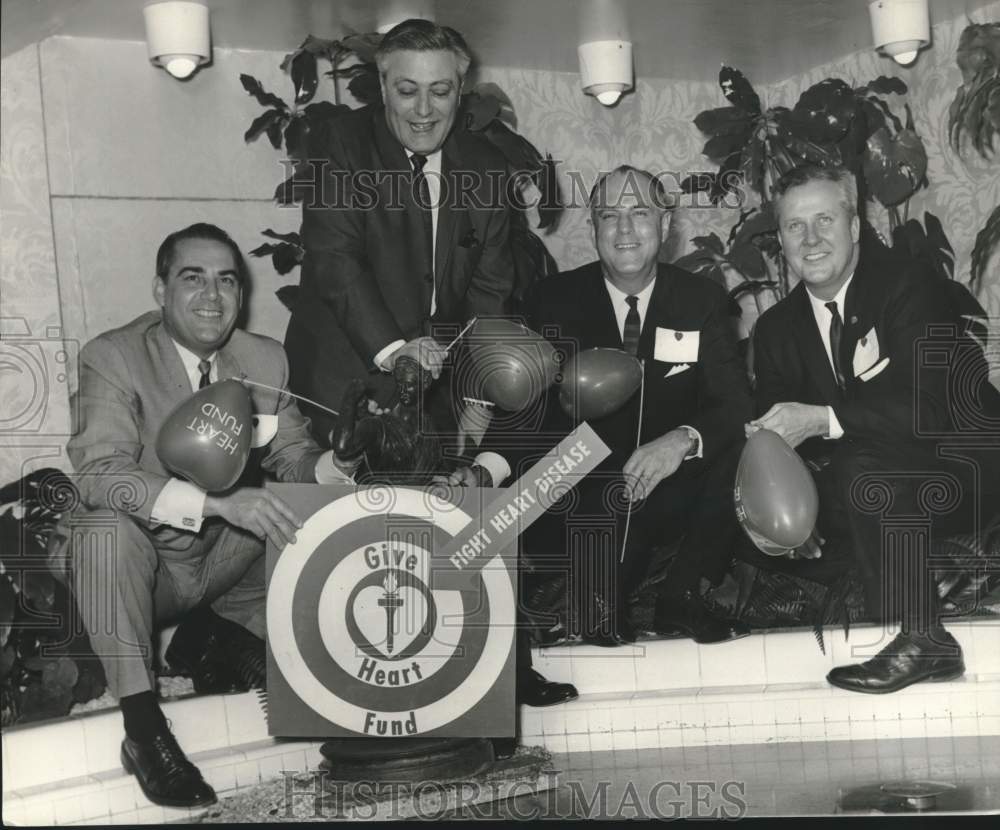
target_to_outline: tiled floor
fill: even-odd
[[[931,781],[955,787],[939,797],[942,810],[979,813],[1000,811],[1000,741],[995,737],[962,737],[671,748],[577,753],[555,756],[554,763],[560,771],[560,786],[551,792],[484,807],[472,808],[449,817],[620,819],[629,818],[730,818],[801,815],[828,815],[846,812],[840,802],[861,788],[876,784],[902,781]]]

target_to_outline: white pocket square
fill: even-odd
[[[673,376],[677,375],[690,369],[692,364],[685,363],[683,364],[674,365],[664,376],[664,378],[669,378]]]
[[[866,382],[872,379],[880,373],[889,365],[890,360],[887,356],[858,376],[861,381]]]
[[[278,416],[274,415],[260,415],[256,414],[252,416],[253,427],[253,431],[251,443],[251,448],[258,448],[266,445],[275,437],[278,427]]]
[[[876,365],[880,357],[879,341],[874,326],[864,336],[857,341],[852,361],[852,367],[855,377],[860,377]]]
[[[654,359],[662,362],[679,364],[697,362],[700,339],[700,331],[683,331],[660,327],[657,327],[655,332]]]

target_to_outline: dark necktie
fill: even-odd
[[[829,337],[833,366],[838,385],[843,391],[845,387],[845,381],[842,369],[840,353],[843,330],[843,322],[836,302],[832,301],[824,304],[831,314]]]
[[[201,374],[198,386],[199,389],[203,389],[210,384],[211,362],[203,359],[199,361],[198,367]]]
[[[625,351],[632,355],[637,355],[641,327],[639,314],[637,309],[638,297],[633,295],[626,296],[626,301],[629,306],[629,310],[626,315],[623,334],[623,347]]]
[[[412,153],[411,158],[414,173],[413,180],[413,189],[414,197],[423,218],[427,256],[430,263],[430,273],[433,274],[433,259],[434,255],[433,242],[433,225],[429,187],[423,169],[427,161],[427,157],[418,153]]]

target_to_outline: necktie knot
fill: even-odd
[[[840,317],[838,305],[834,300],[829,302],[825,303],[825,307],[826,307],[833,317]]]
[[[637,306],[639,298],[634,295],[630,295],[626,297],[626,303],[629,305],[630,309],[634,309],[637,310]]]
[[[201,375],[199,382],[199,390],[209,385],[210,381],[209,377],[210,375],[212,365],[210,361],[203,359],[199,361],[198,368]]]
[[[421,173],[429,157],[419,153],[413,153],[410,158],[415,173]]]

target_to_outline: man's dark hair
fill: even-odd
[[[442,26],[425,19],[412,18],[399,23],[383,36],[375,55],[375,60],[380,75],[384,76],[385,72],[384,62],[386,57],[394,51],[451,51],[457,56],[459,64],[459,77],[463,80],[472,60],[471,51],[461,34],[450,27]]]
[[[661,180],[650,172],[624,163],[611,171],[600,175],[591,190],[587,202],[588,207],[591,211],[600,206],[609,204],[607,200],[607,181],[618,174],[626,176],[626,183],[612,201],[615,205],[625,193],[637,193],[636,177],[643,177],[649,182],[648,195],[653,205],[664,210],[671,210],[674,206],[673,202]]]
[[[774,186],[772,197],[776,212],[780,207],[780,198],[791,189],[816,181],[832,182],[839,187],[843,196],[843,204],[851,216],[859,215],[858,193],[857,182],[854,174],[842,165],[821,166],[809,164],[794,168],[782,176]]]
[[[217,226],[209,223],[196,223],[188,227],[174,232],[167,236],[161,244],[156,254],[156,275],[162,280],[166,281],[175,256],[177,245],[184,240],[193,239],[202,239],[214,241],[224,244],[230,249],[236,266],[237,278],[241,287],[247,284],[248,272],[245,260],[237,244],[226,232]]]

